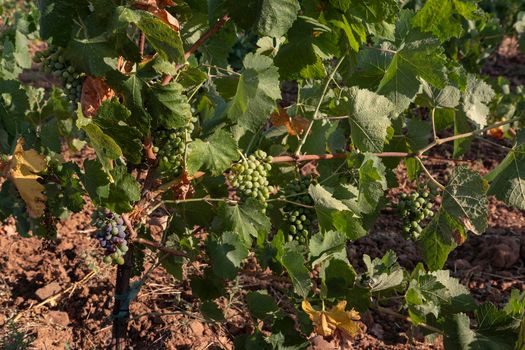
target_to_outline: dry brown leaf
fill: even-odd
[[[177,19],[166,10],[165,11],[164,7],[176,5],[171,1],[140,0],[142,1],[137,1],[134,5],[135,7],[149,12],[153,14],[162,20],[172,28],[173,30],[178,32],[180,29],[180,25]]]
[[[10,165],[9,178],[15,185],[20,195],[26,204],[28,212],[30,217],[35,218],[41,217],[44,214],[46,197],[44,194],[45,187],[37,181],[41,177],[37,174],[47,169],[47,164],[44,157],[32,149],[26,151],[23,149],[24,139],[20,138],[17,143]]]
[[[504,138],[504,132],[503,127],[496,127],[498,128],[493,128],[488,131],[488,135],[496,139],[500,140]]]
[[[308,300],[303,300],[302,305],[303,310],[307,313],[314,324],[316,333],[325,337],[332,336],[336,330],[341,331],[350,336],[354,336],[361,331],[360,320],[359,313],[353,309],[349,311],[345,311],[347,301],[341,301],[336,305],[334,305],[329,311],[316,311],[311,305]]]
[[[83,113],[87,117],[91,117],[95,115],[103,101],[113,98],[115,96],[115,92],[110,88],[102,78],[96,78],[88,76],[84,81],[82,89],[81,100],[81,105]]]
[[[286,109],[280,108],[278,110],[272,113],[270,121],[271,121],[272,125],[277,126],[286,126],[286,127],[290,136],[295,136],[304,132],[304,130],[308,128],[309,122],[308,120],[300,116],[296,116],[292,117],[288,115]]]

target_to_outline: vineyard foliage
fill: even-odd
[[[480,236],[487,229],[488,195],[525,211],[525,91],[503,79],[485,79],[478,72],[505,35],[515,36],[525,49],[525,7],[518,1],[431,0],[423,1],[369,0],[118,0],[40,0],[37,8],[28,3],[22,12],[4,3],[0,8],[6,18],[0,38],[0,168],[3,179],[0,196],[0,220],[14,216],[19,234],[53,239],[58,222],[83,209],[87,198],[98,210],[98,225],[108,231],[97,236],[118,264],[134,257],[131,252],[147,249],[158,252],[167,271],[178,279],[187,278],[206,318],[219,322],[225,318],[216,301],[251,259],[278,278],[285,276],[293,288],[285,291],[293,310],[285,308],[265,290],[250,292],[244,298],[254,320],[261,320],[265,330],[236,337],[236,349],[306,349],[311,331],[324,336],[350,337],[363,330],[359,314],[371,309],[384,311],[392,297],[403,302],[395,311],[430,337],[442,334],[446,349],[523,349],[525,294],[515,291],[501,310],[489,302],[480,303],[444,268],[448,255],[472,233]],[[393,172],[404,168],[410,180],[417,182],[419,195],[403,199],[406,238],[415,240],[423,261],[410,272],[399,266],[394,251],[375,259],[363,255],[364,272],[358,273],[347,258],[346,247],[369,233],[383,208],[396,205],[385,198],[386,191],[399,186]],[[486,176],[453,161],[467,153],[473,139],[495,135],[514,144],[503,161]],[[159,206],[169,211],[169,223],[158,245],[184,254],[166,256],[165,250],[133,242],[138,239],[154,241],[143,225]],[[451,145],[450,174],[446,179],[434,177],[425,164],[431,150],[446,143]],[[56,88],[46,90],[23,82],[19,75],[36,64],[57,81]],[[204,270],[192,276],[183,271],[186,261],[197,259],[206,264]],[[30,49],[41,40],[50,46],[32,62]],[[83,151],[82,163],[71,155]]]

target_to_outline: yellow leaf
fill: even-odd
[[[316,333],[322,336],[328,337],[333,335],[336,329],[342,331],[351,336],[355,336],[361,329],[359,320],[360,320],[359,313],[353,309],[349,311],[345,311],[347,301],[341,301],[336,305],[327,311],[316,311],[307,300],[303,300],[302,305],[303,310],[307,313],[314,324]]]
[[[9,176],[10,180],[14,183],[20,195],[25,202],[30,217],[35,218],[42,216],[44,212],[46,197],[44,194],[44,186],[37,181],[41,177],[36,174],[43,171],[48,167],[44,157],[32,149],[26,151],[23,149],[24,139],[20,138],[17,143],[10,165]]]

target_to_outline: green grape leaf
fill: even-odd
[[[275,64],[279,69],[279,74],[282,80],[289,80],[315,78],[320,78],[325,77],[326,73],[321,56],[322,50],[320,47],[322,38],[317,35],[319,33],[326,33],[331,31],[331,29],[311,18],[300,16],[294,23],[287,35],[288,39],[287,43],[281,46],[275,58]]]
[[[0,79],[0,126],[13,138],[24,129],[25,117],[26,113],[29,108],[29,99],[26,90],[24,90],[19,82],[14,80],[4,80]],[[14,142],[12,138],[10,142]]]
[[[84,169],[84,173],[79,175],[82,182],[92,201],[97,205],[99,205],[109,196],[110,184],[108,177],[104,171],[102,165],[99,161],[87,159],[83,164]]]
[[[135,24],[145,35],[148,42],[163,59],[175,63],[181,63],[185,62],[183,43],[179,32],[174,30],[170,25],[166,23],[161,19],[148,12],[139,10],[132,10],[128,8],[119,7],[117,10],[117,14],[119,21],[131,23]]]
[[[309,193],[315,204],[314,206],[316,211],[321,232],[328,232],[332,230],[345,233],[350,240],[355,240],[366,235],[366,232],[359,221],[359,218],[341,201],[333,197],[332,194],[325,189],[320,185],[310,185]]]
[[[265,323],[270,321],[280,315],[281,311],[273,297],[267,294],[263,291],[256,292],[251,292],[247,293],[246,297],[247,305],[251,315],[255,318],[259,319],[265,322]]]
[[[88,10],[87,1],[79,1],[73,2],[66,0],[43,0],[38,2],[39,9],[41,14],[40,21],[40,34],[43,40],[47,40],[52,39],[53,43],[60,46],[65,47],[69,42],[74,25],[74,21],[78,12],[76,11],[81,11],[83,12]]]
[[[461,134],[473,131],[474,127],[470,122],[463,111],[458,111],[453,115],[454,131],[455,135]],[[472,137],[467,137],[454,140],[453,145],[453,158],[456,159],[460,157],[465,154],[469,150],[472,143]]]
[[[109,73],[107,77],[107,82],[113,89],[122,94],[124,103],[131,112],[133,116],[129,121],[129,125],[137,127],[137,129],[143,133],[147,132],[150,126],[151,120],[151,115],[145,110],[145,99],[144,92],[146,88],[146,83],[136,74],[131,74],[127,76],[115,71]]]
[[[422,253],[423,259],[430,270],[437,270],[443,267],[450,253],[457,246],[458,242],[462,242],[466,234],[463,225],[456,219],[447,212],[441,208],[436,214],[433,219],[422,231],[417,241],[418,246]]]
[[[485,177],[486,180],[491,182],[488,192],[489,195],[493,195],[498,199],[503,201],[510,206],[525,210],[525,131],[520,131],[517,138],[517,143],[500,164]]]
[[[432,128],[431,124],[425,121],[418,119],[413,118],[407,121],[408,134],[407,140],[411,150],[417,151],[423,148],[429,144],[429,141],[432,137]]]
[[[119,53],[115,48],[113,42],[104,36],[95,36],[97,37],[80,38],[76,38],[71,41],[64,52],[64,56],[78,69],[92,76],[103,76],[107,73],[116,69]]]
[[[248,255],[248,250],[237,234],[226,230],[219,239],[209,238],[206,243],[206,249],[211,261],[212,269],[215,275],[223,279],[234,279],[242,262]]]
[[[141,140],[143,136],[137,129],[128,125],[127,122],[131,116],[131,112],[123,105],[114,100],[110,101],[104,101],[99,108],[94,123],[100,127],[103,132],[114,140],[118,144],[121,149],[123,154],[128,161],[135,164],[139,164],[142,160],[142,142]]]
[[[276,107],[276,100],[281,98],[279,83],[279,76],[277,70],[270,58],[253,54],[248,54],[244,59],[244,69],[238,83],[236,94],[231,103],[228,113],[228,117],[239,125],[247,130],[255,132],[260,128],[263,123],[269,119],[271,113]]]
[[[309,242],[309,257],[312,262],[312,266],[318,265],[324,261],[334,258],[345,260],[346,258],[346,235],[343,233],[332,231],[323,233],[318,233],[312,236]]]
[[[372,292],[384,291],[399,287],[403,283],[404,277],[403,270],[397,262],[397,255],[389,249],[381,259],[377,258],[373,260],[366,253],[363,257],[363,260],[367,269],[366,277],[367,277],[368,284]]]
[[[445,331],[444,344],[446,348],[470,350],[470,349],[481,350],[514,350],[517,339],[517,330],[519,327],[519,319],[517,322],[511,318],[503,311],[497,310],[492,304],[488,303],[480,306],[475,312],[476,318],[476,327],[472,330],[469,317],[463,313],[459,313],[445,320]]]
[[[163,127],[167,129],[172,129],[184,127],[190,122],[192,117],[191,110],[187,97],[183,93],[183,86],[176,82],[172,82],[169,84],[164,86],[159,83],[153,86],[149,91],[147,103],[148,109],[157,126]]]
[[[445,71],[446,59],[438,40],[420,33],[416,30],[411,28],[409,22],[412,16],[411,11],[403,11],[396,25],[396,40],[395,44],[387,42],[383,43],[381,47],[376,49],[364,49],[359,54],[357,72],[355,79],[356,83],[369,89],[377,88],[376,92],[387,97],[395,104],[396,114],[403,112],[414,99],[420,90],[420,78],[432,86],[442,90],[447,84],[447,76]]]
[[[427,315],[432,314],[435,318],[439,318],[440,308],[440,304],[444,297],[446,289],[442,284],[438,282],[435,276],[426,274],[417,277],[416,279],[411,280],[408,288],[405,294],[405,301],[408,306],[409,315],[412,323],[416,325],[420,323],[425,323]]]
[[[461,284],[458,279],[450,276],[450,271],[446,270],[439,270],[431,273],[431,275],[435,276],[438,282],[442,284],[446,289],[441,298],[441,306],[443,314],[452,314],[462,312],[473,311],[476,307],[476,301],[470,293],[468,288]]]
[[[431,32],[443,42],[455,37],[460,38],[463,32],[463,21],[474,20],[480,18],[476,2],[469,0],[428,0],[422,8],[417,12],[412,21],[413,25],[425,32]]]
[[[295,293],[305,298],[306,298],[309,293],[312,284],[309,272],[304,263],[304,260],[302,254],[295,250],[287,249],[282,257],[282,264],[288,273],[292,281],[294,288]]]
[[[101,163],[105,172],[109,174],[112,169],[112,161],[118,159],[123,155],[122,150],[118,144],[116,143],[114,139],[104,133],[100,127],[92,122],[86,124],[81,127],[86,133],[89,139],[89,144],[95,151],[99,160]]]
[[[233,205],[222,204],[219,211],[219,215],[224,222],[224,229],[227,230],[232,231],[239,235],[245,243],[246,246],[251,246],[252,238],[257,238],[261,234],[265,235],[269,233],[271,226],[269,218],[262,213],[262,205],[254,199],[250,198],[243,204]]]
[[[352,87],[347,91],[349,120],[351,128],[351,135],[353,143],[363,152],[382,152],[384,145],[387,136],[387,129],[390,125],[389,115],[394,111],[394,105],[386,98],[373,92],[355,87]]]
[[[437,89],[433,87],[424,80],[422,83],[422,93],[418,97],[416,101],[417,104],[425,107],[434,108],[454,108],[459,105],[461,97],[461,91],[457,87],[449,85],[446,86],[442,89]]]
[[[326,289],[326,296],[329,298],[344,298],[349,290],[353,287],[356,276],[356,272],[350,263],[345,258],[344,260],[333,258],[323,265],[320,271],[320,276]]]
[[[359,206],[361,213],[370,214],[374,212],[388,187],[387,184],[387,180],[385,174],[386,169],[380,158],[371,154],[365,154],[365,157],[358,171],[359,177],[359,194],[357,202]]]
[[[285,34],[290,28],[297,17],[297,14],[300,9],[300,4],[298,0],[246,0],[241,3],[233,0],[229,0],[225,3],[229,13],[234,21],[244,29],[254,28],[261,36],[270,36],[278,38]]]
[[[225,320],[224,314],[220,308],[219,308],[215,302],[211,301],[207,301],[202,303],[200,310],[202,314],[206,319],[211,320],[217,322],[221,322]]]
[[[290,28],[297,17],[297,14],[300,9],[300,5],[298,0],[260,0],[261,4],[260,13],[258,20],[255,25],[257,30],[261,36],[270,36],[278,38],[285,34]]]
[[[443,192],[442,209],[453,217],[462,222],[467,229],[477,234],[483,233],[487,227],[488,207],[488,201],[486,196],[487,184],[478,173],[473,171],[466,167],[462,166],[455,168],[448,185],[445,188]]]
[[[189,150],[187,158],[187,166],[189,174],[191,175],[201,169],[211,172],[214,176],[219,175],[229,168],[231,164],[239,158],[237,143],[227,131],[221,129],[216,131],[205,141],[198,139],[192,142],[188,146]]]
[[[110,189],[108,198],[102,205],[114,212],[121,214],[122,213],[129,212],[133,209],[132,204],[140,199],[140,186],[136,179],[130,174],[128,172],[126,166],[117,166],[111,172],[114,182],[110,184]]]
[[[479,128],[484,128],[487,124],[487,117],[489,114],[490,110],[487,104],[495,97],[495,93],[491,86],[475,76],[470,74],[467,79],[467,86],[462,97],[463,101],[462,108],[469,120],[475,124]]]

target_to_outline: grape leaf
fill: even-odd
[[[477,6],[475,2],[470,0],[428,0],[422,8],[417,12],[412,21],[413,25],[425,32],[431,32],[443,42],[448,40],[453,37],[460,38],[463,32],[463,21],[479,19]]]
[[[175,63],[182,63],[185,61],[183,44],[179,32],[174,30],[170,25],[166,23],[160,18],[146,11],[138,10],[132,10],[128,8],[118,7],[117,12],[118,19],[123,22],[133,23],[144,33],[149,43],[163,59]]]
[[[365,154],[365,157],[358,171],[359,175],[359,194],[357,202],[359,206],[361,213],[369,214],[373,213],[376,209],[380,200],[383,196],[384,192],[387,188],[387,181],[385,175],[385,171],[386,169],[380,158],[370,154]]]
[[[394,111],[394,105],[386,98],[373,92],[355,87],[351,87],[345,95],[348,97],[348,106],[349,120],[351,128],[351,135],[353,143],[363,152],[382,152],[384,145],[387,136],[387,129],[390,125],[389,115]]]
[[[297,14],[300,8],[299,2],[296,0],[261,0],[261,5],[260,14],[255,26],[261,36],[270,36],[278,38],[285,34],[290,28],[297,17]]]
[[[86,159],[83,164],[84,170],[84,174],[80,173],[78,174],[83,184],[91,199],[95,204],[100,205],[103,201],[103,200],[109,196],[109,180],[107,176],[102,167],[102,165],[99,161],[95,160]]]
[[[281,79],[293,80],[296,79],[320,78],[324,77],[326,73],[320,53],[322,53],[321,47],[321,37],[317,34],[331,32],[330,28],[310,18],[300,16],[294,23],[287,35],[288,39],[287,43],[281,46],[275,58],[275,65],[279,68],[279,72]]]
[[[248,308],[252,316],[265,322],[272,320],[280,314],[280,310],[276,302],[273,297],[267,294],[262,291],[252,292],[247,293],[246,298]]]
[[[36,218],[40,217],[44,214],[46,197],[44,194],[44,186],[37,181],[42,178],[37,174],[44,171],[48,168],[44,156],[31,149],[27,151],[23,149],[24,139],[20,138],[17,142],[9,168],[8,177],[15,185],[20,195],[26,204],[27,210],[31,218]]]
[[[118,166],[113,169],[111,173],[114,181],[110,185],[109,194],[108,198],[104,201],[103,206],[114,212],[121,214],[122,213],[129,212],[133,209],[132,204],[140,199],[140,185],[132,175],[128,173],[126,166]]]
[[[127,122],[131,116],[131,112],[123,105],[114,100],[103,102],[98,111],[97,117],[94,119],[94,123],[100,127],[103,132],[114,140],[120,147],[124,156],[130,162],[134,164],[139,164],[142,160],[142,141],[143,135],[135,128],[127,124]]]
[[[490,111],[490,110],[487,104],[495,97],[495,93],[491,86],[473,75],[468,75],[466,89],[462,96],[463,102],[462,109],[470,120],[479,128],[485,127],[487,123],[487,117]]]
[[[38,2],[40,13],[42,14],[40,18],[40,34],[43,40],[47,40],[52,39],[53,43],[60,46],[65,47],[69,42],[74,25],[75,16],[80,9],[83,12],[88,10],[87,1],[79,1],[73,2],[66,0],[43,0]]]
[[[446,86],[447,78],[445,71],[446,58],[443,53],[443,49],[440,45],[438,40],[423,34],[412,28],[409,23],[413,13],[409,11],[403,11],[396,25],[396,39],[394,43],[385,42],[377,49],[365,49],[360,52],[358,58],[358,64],[355,82],[362,86],[372,90],[372,86],[377,86],[376,92],[389,98],[395,105],[397,115],[405,110],[418,93],[421,85],[420,79],[424,80],[432,86],[441,89]]]
[[[260,203],[250,197],[244,204],[237,205],[233,205],[222,204],[218,214],[224,222],[224,230],[232,231],[239,235],[247,246],[251,246],[252,237],[257,238],[261,234],[265,235],[269,233],[271,226],[269,219],[261,211],[261,207]]]
[[[346,258],[346,235],[343,233],[332,231],[328,231],[323,234],[319,233],[312,236],[309,242],[309,256],[312,261],[312,266],[318,265],[324,261],[334,258],[345,260]]]
[[[269,119],[271,113],[276,107],[275,101],[281,97],[277,68],[273,66],[273,62],[270,58],[253,54],[247,54],[244,60],[244,69],[240,78],[235,96],[228,111],[228,117],[242,127],[253,132],[257,131],[264,122]]]
[[[328,232],[332,230],[345,233],[348,239],[355,240],[366,235],[366,232],[359,221],[359,219],[344,203],[332,196],[333,195],[320,185],[310,185],[309,192],[310,195],[314,201],[315,205],[314,205],[317,215],[321,232]]]
[[[187,98],[183,93],[183,86],[176,82],[172,82],[169,84],[164,86],[159,83],[154,85],[148,92],[148,102],[147,100],[148,110],[157,126],[160,126],[167,129],[173,129],[186,126],[191,120],[192,115],[190,106]]]
[[[397,262],[397,257],[393,251],[389,249],[381,259],[377,258],[372,260],[366,253],[363,258],[367,271],[368,284],[372,292],[384,291],[399,287],[403,282],[404,277],[403,270]]]
[[[298,0],[246,0],[241,3],[233,0],[227,0],[226,5],[227,9],[233,20],[243,28],[246,29],[254,28],[261,36],[270,36],[278,38],[285,34],[292,25],[295,20],[300,9],[300,5]]]
[[[443,267],[449,254],[458,245],[457,240],[463,240],[465,236],[465,232],[463,227],[460,222],[443,209],[440,209],[436,214],[433,219],[422,231],[417,241],[418,246],[422,252],[423,259],[430,270],[437,270]]]
[[[151,120],[151,116],[145,108],[145,93],[146,83],[136,74],[130,74],[128,77],[114,70],[107,75],[109,85],[114,89],[122,94],[123,96],[124,103],[128,109],[132,112],[133,118],[129,120],[129,124],[138,128],[142,133],[146,133],[150,126]]]
[[[122,150],[118,144],[116,143],[114,139],[104,133],[99,126],[93,123],[87,123],[81,127],[86,133],[89,139],[89,145],[94,149],[96,153],[98,158],[103,166],[105,172],[109,174],[112,168],[112,160],[115,160],[122,156]]]
[[[294,288],[295,293],[305,298],[306,298],[309,293],[312,283],[308,269],[305,266],[303,256],[298,251],[294,250],[287,249],[284,253],[282,257],[282,264],[288,273],[292,281]]]
[[[29,108],[29,101],[27,93],[18,81],[12,80],[6,80],[0,79],[0,105],[0,126],[13,138],[20,132],[24,130],[25,118],[26,113]],[[10,142],[15,142],[12,138]]]
[[[219,175],[229,168],[231,164],[239,158],[237,143],[229,133],[221,129],[214,132],[214,134],[205,141],[198,139],[192,142],[188,145],[189,149],[187,160],[187,166],[189,174],[191,175],[201,169],[209,171],[213,175]]]
[[[356,272],[350,263],[345,259],[343,260],[334,258],[327,261],[322,267],[320,271],[320,275],[325,289],[326,289],[326,297],[331,298],[341,298],[345,297],[349,289],[353,288],[356,276]]]
[[[224,279],[234,279],[242,262],[248,255],[248,250],[237,234],[233,232],[227,231],[222,234],[219,241],[213,238],[209,238],[206,243],[206,249],[212,263],[212,269],[215,275]]]
[[[513,149],[509,152],[505,158],[496,168],[486,175],[485,179],[491,182],[488,192],[489,195],[493,195],[498,199],[503,201],[509,205],[525,211],[525,131],[520,131],[517,138],[517,142]]]
[[[442,209],[455,218],[462,221],[467,229],[477,234],[483,233],[487,227],[488,203],[486,196],[487,183],[481,177],[479,173],[475,172],[464,166],[460,166],[455,168],[448,185],[445,188],[443,192]]]

